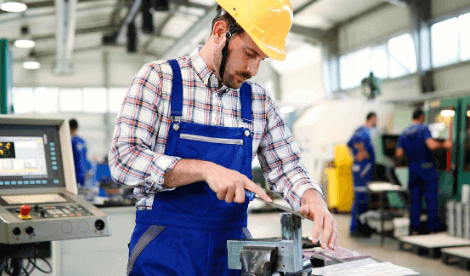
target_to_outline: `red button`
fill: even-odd
[[[76,216],[74,214],[70,214],[71,217]]]
[[[82,216],[82,214],[77,214],[77,216]]]
[[[48,209],[52,209],[52,207],[47,207]]]
[[[21,205],[20,208],[20,214],[23,216],[28,216],[30,212],[30,206],[28,205]]]

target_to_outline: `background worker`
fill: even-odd
[[[73,153],[75,170],[76,180],[77,184],[84,188],[85,185],[85,180],[89,165],[90,165],[87,156],[87,146],[85,140],[77,134],[78,128],[78,123],[76,119],[69,119],[69,126],[72,138],[72,149]]]
[[[219,5],[208,41],[188,56],[174,60],[149,63],[141,69],[129,89],[118,117],[109,157],[112,179],[124,185],[135,187],[134,194],[138,198],[135,228],[131,240],[127,275],[239,275],[240,271],[228,270],[227,240],[250,237],[247,227],[247,200],[245,190],[254,192],[267,202],[272,200],[251,179],[251,161],[257,154],[269,187],[284,196],[293,208],[315,221],[312,238],[315,242],[321,235],[322,247],[334,248],[338,236],[336,224],[323,199],[319,185],[312,181],[300,160],[300,151],[282,117],[279,108],[263,87],[246,80],[256,75],[261,61],[268,57],[281,60],[285,59],[285,38],[292,24],[292,6],[288,0],[257,1],[253,0],[217,0]]]
[[[370,237],[372,230],[368,225],[360,222],[359,217],[363,213],[367,212],[368,208],[369,194],[367,190],[367,183],[372,181],[373,179],[375,163],[375,155],[371,140],[371,129],[375,128],[377,124],[377,117],[375,112],[369,112],[366,117],[366,123],[355,131],[348,143],[348,147],[352,150],[354,157],[354,163],[352,168],[354,181],[354,199],[353,208],[351,214],[351,218],[350,235],[353,237]]]
[[[397,159],[401,159],[406,154],[409,166],[409,185],[411,206],[410,215],[410,229],[412,233],[417,232],[420,227],[420,219],[422,208],[422,198],[424,194],[428,214],[427,225],[429,232],[437,232],[440,226],[438,214],[438,176],[434,160],[431,151],[442,148],[451,150],[453,142],[449,139],[444,142],[439,142],[432,138],[431,133],[428,126],[424,125],[425,117],[424,113],[420,108],[413,112],[413,123],[400,135],[396,152]]]

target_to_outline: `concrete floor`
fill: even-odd
[[[378,259],[409,268],[428,276],[440,276],[444,275],[461,276],[469,276],[470,272],[456,266],[443,264],[440,259],[432,259],[414,254],[406,251],[399,250],[398,245],[398,241],[392,238],[385,238],[385,243],[381,247],[379,235],[374,235],[368,239],[356,239],[349,237],[350,215],[334,215],[337,222],[340,235],[339,245],[371,256]],[[248,219],[248,227],[254,238],[279,237],[281,231],[280,226],[279,213],[266,213],[264,214],[249,214]],[[311,236],[313,231],[313,222],[309,221],[303,220],[302,228],[303,236]]]

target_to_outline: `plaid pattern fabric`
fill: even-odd
[[[321,192],[320,186],[312,180],[301,162],[299,154],[300,151],[284,121],[278,106],[269,96],[266,90],[252,81],[252,124],[242,122],[239,89],[230,89],[224,85],[219,89],[216,74],[206,66],[197,49],[192,55],[178,58],[183,80],[183,113],[180,121],[209,125],[231,127],[248,127],[252,133],[253,141],[252,159],[257,156],[265,177],[270,188],[283,196],[295,210],[299,210],[301,197],[307,189],[312,188]],[[165,173],[173,168],[180,158],[164,155],[167,136],[172,117],[170,108],[172,72],[168,61],[158,61],[144,65],[131,84],[118,115],[109,157],[109,163],[113,179],[123,185],[134,187],[134,194],[138,200],[136,205],[138,209],[151,209],[155,193],[171,190],[163,186]]]

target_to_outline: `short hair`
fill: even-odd
[[[414,111],[412,116],[413,120],[418,119],[425,114],[424,113],[419,107],[418,109],[417,109]]]
[[[371,119],[373,117],[377,117],[376,113],[374,112],[369,112],[366,117],[366,119],[367,121]]]
[[[77,120],[73,119],[70,119],[69,122],[69,126],[71,130],[75,130],[78,129],[78,124]]]
[[[220,14],[222,7],[219,5],[216,6],[217,17],[212,20],[212,24],[211,29],[212,31],[215,25],[218,21],[224,21],[230,27],[231,24],[236,23],[237,23],[235,19],[227,12],[220,16],[219,14]],[[240,34],[244,32],[244,30],[239,24],[236,33],[236,34]]]

